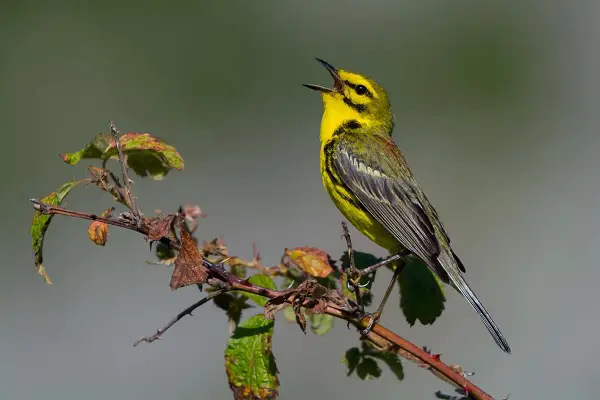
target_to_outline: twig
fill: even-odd
[[[360,292],[360,283],[361,275],[355,265],[354,257],[354,253],[352,245],[351,238],[346,221],[342,221],[343,236],[346,240],[349,263],[348,271],[343,271],[346,273],[347,281],[347,285],[349,284],[352,288],[352,290],[356,295],[357,304],[361,315],[364,314],[364,304],[363,304]]]
[[[128,171],[128,167],[126,161],[125,156],[122,150],[120,141],[121,135],[119,131],[116,126],[114,121],[110,121],[110,127],[111,133],[115,141],[116,148],[118,153],[119,163],[121,167],[123,178],[123,183],[126,195],[127,195],[132,212],[138,226],[142,225],[141,224],[141,214],[137,205],[136,199],[132,191],[131,185],[133,181],[129,177]]]
[[[175,324],[180,320],[187,315],[192,316],[193,311],[214,298],[228,291],[228,289],[221,289],[214,292],[210,293],[200,300],[186,308],[186,309],[182,311],[174,318],[162,328],[158,330],[154,335],[142,337],[133,344],[134,348],[142,342],[151,343],[157,340],[162,339],[162,335]]]
[[[396,352],[403,357],[417,363],[441,379],[465,391],[473,398],[477,400],[493,400],[493,398],[452,367],[444,363],[437,357],[385,328],[381,324],[375,323],[366,338],[379,346]],[[218,265],[203,258],[203,263],[209,272],[209,284],[215,285],[219,282],[229,290],[237,290],[252,293],[272,299],[285,295],[288,291],[269,289],[255,285],[246,280],[239,278]],[[148,235],[149,229],[145,224],[137,225],[134,221],[121,217],[117,219],[100,217],[94,214],[78,212],[42,203],[38,200],[31,199],[35,209],[46,214],[54,214],[89,220],[95,220]],[[332,301],[328,301],[319,307],[322,312],[344,320],[355,326],[359,330],[366,328],[370,320],[369,316],[361,317],[343,308]],[[160,241],[174,250],[179,250],[179,244],[164,236]],[[315,301],[308,298],[301,306],[314,307]],[[176,320],[181,316],[186,315],[187,308],[174,319]],[[201,302],[209,301],[204,298]]]

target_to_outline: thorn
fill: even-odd
[[[470,391],[468,385],[466,384],[462,386],[462,390],[464,391],[465,396],[469,397],[468,396],[470,395]]]
[[[222,268],[223,270],[224,268],[224,264],[232,258],[233,257],[227,257],[218,263],[218,267]]]
[[[441,358],[442,353],[436,353],[438,354],[434,354],[430,356],[437,361],[440,361],[440,356]]]

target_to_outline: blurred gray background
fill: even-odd
[[[497,398],[526,399],[597,398],[598,389],[598,301],[600,218],[599,54],[599,2],[511,1],[504,2],[446,1],[314,1],[128,2],[22,2],[3,5],[0,20],[0,114],[3,155],[0,303],[0,397],[4,399],[231,399],[222,362],[228,327],[225,315],[210,304],[172,328],[161,342],[132,347],[134,340],[153,331],[199,297],[196,288],[169,290],[170,269],[143,263],[152,257],[140,235],[113,229],[106,249],[88,241],[85,222],[58,217],[51,226],[45,248],[45,263],[55,284],[47,287],[34,270],[29,234],[32,211],[28,198],[44,196],[66,180],[85,176],[85,168],[65,165],[56,154],[79,149],[114,118],[123,131],[147,131],[167,139],[179,149],[186,162],[185,172],[169,174],[162,183],[137,178],[135,187],[143,211],[172,210],[184,202],[199,203],[209,217],[201,222],[201,239],[224,235],[233,253],[251,258],[251,244],[256,241],[267,263],[276,263],[284,247],[318,245],[336,257],[345,249],[339,233],[341,217],[322,188],[318,168],[320,99],[300,83],[330,84],[330,76],[312,58],[321,57],[338,67],[372,75],[388,89],[398,124],[394,134],[424,190],[438,210],[467,269],[469,281],[508,338],[514,353],[507,357],[496,347],[475,313],[456,293],[448,291],[447,310],[433,326],[407,325],[398,307],[398,294],[394,292],[382,323],[418,344],[443,353],[443,359],[477,372],[474,381]],[[281,399],[432,398],[436,390],[452,391],[445,384],[406,361],[404,382],[398,382],[384,366],[383,378],[366,382],[347,377],[340,360],[345,350],[357,343],[357,334],[339,323],[326,337],[307,335],[281,317],[275,326],[274,349],[280,371]],[[69,207],[98,213],[112,202],[93,188],[78,188],[66,201]],[[357,233],[354,238],[357,249],[384,253]],[[386,283],[381,274],[375,289],[381,291]]]

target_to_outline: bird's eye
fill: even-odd
[[[367,91],[367,88],[365,86],[361,85],[357,85],[355,91],[356,89],[356,93],[360,95],[364,95]]]

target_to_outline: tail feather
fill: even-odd
[[[458,263],[449,251],[443,251],[438,258],[439,262],[448,275],[451,284],[462,294],[477,313],[478,313],[486,327],[500,348],[507,353],[511,354],[511,350],[506,340],[499,329],[475,294],[469,286],[460,272]]]

